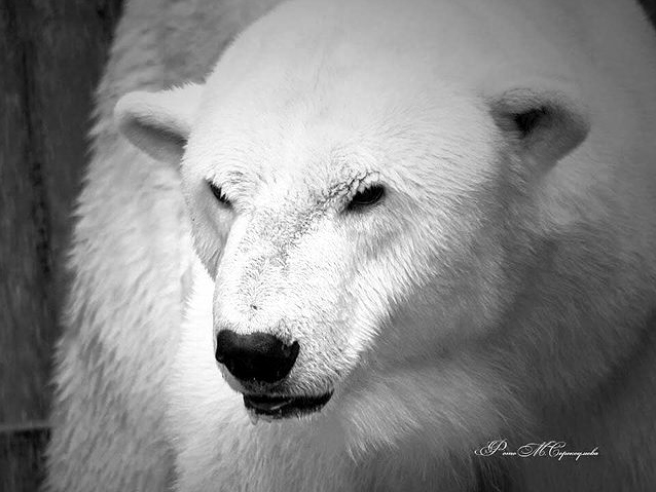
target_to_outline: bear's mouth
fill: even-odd
[[[261,418],[266,421],[296,417],[301,417],[305,415],[319,411],[332,398],[332,392],[328,392],[324,394],[316,396],[282,396],[254,395],[252,394],[243,396],[245,406],[248,411],[252,421],[255,423]]]

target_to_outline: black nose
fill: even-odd
[[[289,374],[296,360],[299,350],[299,343],[295,342],[290,345],[286,344],[278,338],[270,334],[259,332],[244,335],[238,334],[231,330],[220,330],[217,337],[216,360],[225,365],[232,375],[241,380],[269,383],[273,383],[281,380]]]

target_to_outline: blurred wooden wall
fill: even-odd
[[[0,0],[0,492],[33,491],[40,472],[39,450],[46,436],[50,391],[48,384],[53,343],[62,329],[58,321],[66,284],[60,270],[71,224],[70,216],[85,161],[93,90],[100,77],[113,30],[120,12],[122,0]],[[656,0],[643,0],[648,11],[656,20]]]
[[[53,344],[61,329],[59,319],[65,289],[61,266],[71,224],[71,206],[78,191],[85,160],[93,92],[101,74],[114,26],[120,12],[121,0],[0,0],[0,492],[35,490],[38,446],[46,435],[43,430],[48,413],[50,395],[49,378]]]

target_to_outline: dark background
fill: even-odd
[[[51,390],[49,383],[53,347],[62,328],[58,319],[66,290],[61,268],[71,225],[71,214],[87,155],[87,142],[94,89],[101,76],[115,24],[120,14],[122,0],[0,0],[0,492],[34,491],[42,471],[40,452],[47,437],[47,420]]]
[[[41,452],[48,435],[47,420],[51,390],[49,383],[53,347],[61,330],[60,313],[66,289],[62,270],[71,222],[71,213],[87,157],[87,143],[94,89],[102,73],[114,27],[121,13],[122,0],[0,0],[0,492],[35,491],[43,470]],[[656,21],[656,0],[642,0],[643,5]]]

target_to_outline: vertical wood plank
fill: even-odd
[[[61,267],[71,225],[70,215],[86,159],[87,140],[94,89],[100,76],[115,23],[120,12],[121,0],[0,0],[0,491],[35,491],[41,477],[41,449],[48,434],[42,429],[32,428],[31,422],[46,419],[49,411],[50,391],[49,383],[52,346],[60,330],[60,312],[66,289]]]
[[[33,186],[35,153],[31,145],[32,129],[28,112],[29,96],[27,80],[30,69],[28,49],[22,40],[20,21],[20,7],[8,0],[0,0],[0,175],[0,423],[20,421],[42,417],[47,404],[47,395],[44,389],[47,375],[38,369],[42,366],[39,334],[48,321],[49,315],[46,301],[47,289],[42,282],[41,259],[44,242],[36,220],[40,203],[37,192]],[[0,490],[25,491],[36,490],[39,461],[37,447],[5,431],[0,437]]]
[[[23,34],[20,25],[21,8],[12,0],[1,0],[0,7],[0,81],[0,134],[4,142],[0,148],[0,293],[0,422],[17,421],[42,418],[47,399],[44,394],[46,375],[38,369],[43,365],[38,348],[41,343],[40,333],[51,317],[47,307],[47,288],[42,279],[44,236],[39,228],[40,198],[32,183],[39,171],[35,169],[36,155],[31,143],[32,131],[28,110],[30,97],[27,82],[30,66],[29,51],[21,38]]]
[[[0,404],[0,423],[42,419],[47,417],[49,396],[47,384],[53,343],[59,332],[59,316],[65,290],[62,265],[70,231],[72,203],[77,194],[86,156],[87,140],[94,89],[101,73],[114,25],[120,11],[120,2],[115,0],[62,0],[47,2],[40,0],[0,0],[0,61],[2,109],[0,132],[2,138],[0,172],[0,265]]]

